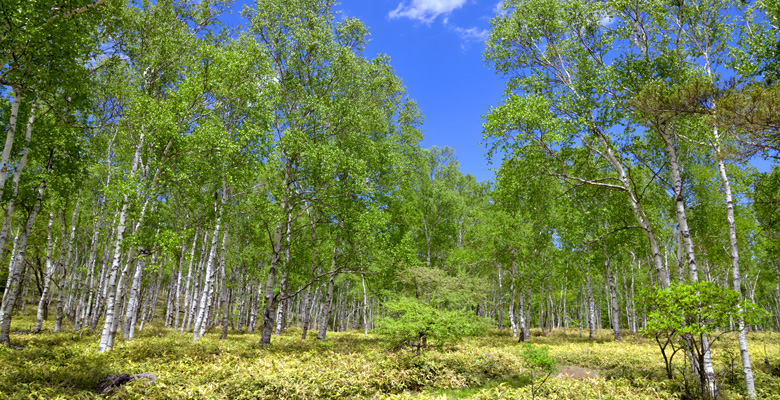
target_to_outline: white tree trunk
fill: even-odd
[[[591,282],[591,275],[589,266],[588,265],[587,270],[586,280],[588,308],[587,312],[589,333],[589,338],[591,341],[594,337],[595,322],[596,324],[595,307]]]
[[[211,245],[206,264],[205,278],[200,299],[195,317],[195,321],[193,329],[193,341],[197,341],[197,339],[205,333],[206,323],[205,319],[207,315],[208,303],[212,294],[214,283],[214,264],[220,231],[221,217],[221,213],[217,218],[212,236]]]
[[[47,306],[48,295],[50,290],[51,280],[54,271],[53,264],[51,259],[52,255],[52,240],[51,231],[53,223],[53,213],[50,212],[47,227],[47,248],[45,264],[46,268],[44,277],[42,293],[39,301],[34,332],[39,333],[41,332],[45,309]]]
[[[197,275],[193,276],[193,267],[198,235],[198,229],[197,226],[193,239],[193,243],[189,261],[184,300],[184,316],[180,328],[180,334],[185,332],[191,313],[192,296],[195,285],[193,278],[197,280]],[[205,237],[204,242],[205,244]]]
[[[22,278],[21,274],[24,259],[27,247],[27,240],[32,229],[36,218],[41,206],[46,185],[46,177],[38,187],[37,193],[37,197],[32,210],[28,216],[25,227],[20,236],[16,252],[14,256],[14,268],[9,268],[9,283],[6,287],[3,303],[0,307],[0,344],[10,345],[10,327],[12,316],[13,307],[16,302],[17,287],[20,283]],[[51,168],[51,157],[46,172],[48,174]]]
[[[616,172],[623,188],[627,196],[635,218],[644,231],[650,247],[652,260],[658,274],[661,285],[664,289],[669,286],[669,279],[668,275],[664,269],[658,244],[652,229],[652,225],[647,217],[639,200],[634,192],[633,187],[626,174],[622,164],[615,156],[608,141],[603,133],[599,132],[597,136],[606,156],[607,160]]]
[[[10,228],[10,224],[15,206],[15,202],[18,195],[18,189],[21,175],[26,165],[29,151],[29,146],[32,130],[35,120],[36,103],[32,108],[28,122],[25,138],[25,143],[22,151],[22,155],[14,169],[14,174],[12,184],[12,196],[7,205],[2,227],[0,229],[0,260],[4,255],[5,245],[8,232]],[[0,185],[0,200],[1,200],[7,174],[7,166],[9,161],[6,152],[10,152],[11,148],[7,140],[6,147],[3,151],[3,157],[2,166],[3,170],[0,174],[0,178],[2,178],[2,185]],[[14,125],[13,129],[15,130],[16,118],[12,111],[12,120]],[[8,133],[13,141],[13,133],[10,126]],[[53,159],[53,150],[49,157]],[[18,92],[15,96],[15,102],[17,97]],[[16,104],[17,109],[19,104]]]
[[[135,316],[137,315],[140,303],[139,295],[140,297],[143,270],[145,266],[145,256],[140,256],[135,261],[135,268],[128,297],[128,302],[124,314],[123,335],[123,339],[129,340],[134,338],[135,328]]]
[[[123,243],[129,209],[129,197],[126,193],[123,197],[123,203],[116,232],[116,236],[111,264],[109,271],[106,298],[106,314],[98,348],[98,352],[101,353],[111,349],[113,345],[113,339],[111,333],[115,317],[115,312],[117,285],[121,255],[121,247]],[[144,133],[142,132],[140,138],[140,142],[136,147],[134,157],[129,176],[132,177],[136,174],[142,150],[144,146]]]
[[[739,253],[731,187],[720,150],[719,145],[717,145],[718,135],[717,128],[714,128],[714,135],[716,142],[715,150],[718,158],[718,167],[722,185],[723,185],[729,231],[730,253],[732,268],[732,288],[740,294],[740,299],[742,298],[741,279],[739,260]],[[744,320],[741,316],[738,320],[738,339],[743,369],[746,381],[746,393],[748,398],[752,399],[756,399],[755,385],[752,370],[751,362],[747,346],[746,332]]]
[[[10,160],[10,155],[12,148],[17,125],[19,108],[20,108],[22,93],[17,87],[13,87],[12,95],[13,99],[6,139],[3,149],[2,158],[0,161],[0,202],[2,199],[2,194],[7,177],[8,167]]]
[[[687,221],[687,216],[683,193],[681,173],[676,150],[670,137],[663,127],[657,130],[663,140],[669,161],[671,180],[673,187],[675,211],[678,224],[678,230],[683,242],[683,246],[689,270],[690,278],[692,282],[698,282],[698,269],[695,257],[694,249]],[[702,343],[704,354],[703,367],[706,379],[706,388],[707,394],[710,399],[715,399],[719,397],[716,379],[709,349],[708,340],[706,336],[702,339]]]
[[[62,321],[64,314],[66,287],[73,281],[72,277],[75,267],[73,261],[73,256],[76,232],[76,226],[78,219],[81,199],[80,195],[81,191],[79,190],[76,203],[74,208],[74,212],[71,219],[70,232],[67,243],[67,251],[64,258],[62,258],[61,266],[63,277],[58,293],[57,313],[53,332],[60,332],[62,325]]]
[[[617,341],[621,341],[621,339],[619,309],[616,286],[616,280],[614,274],[612,273],[610,259],[606,257],[605,264],[607,271],[608,284],[609,288],[610,304],[611,311],[610,315],[612,326],[614,333],[614,339]]]
[[[288,213],[287,218],[286,232],[285,236],[286,244],[284,252],[284,257],[283,270],[280,282],[280,298],[277,311],[275,335],[279,336],[284,328],[287,316],[286,311],[289,300],[287,297],[288,276],[290,268],[289,264],[290,256],[292,220],[292,215]]]
[[[336,263],[338,255],[340,251],[340,246],[337,238],[337,244],[334,246],[334,250],[330,274],[323,312],[320,323],[317,338],[320,340],[326,340],[327,326],[332,310],[336,271]]]
[[[368,301],[365,280],[364,275],[361,267],[361,280],[363,292],[363,324],[364,332],[365,336],[368,336]]]

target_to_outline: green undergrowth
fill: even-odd
[[[219,340],[219,327],[194,344],[190,334],[181,334],[154,324],[138,333],[133,341],[118,340],[113,351],[97,355],[98,334],[93,332],[74,332],[51,333],[51,320],[44,325],[44,332],[36,335],[25,333],[34,316],[26,312],[14,319],[12,342],[23,350],[0,349],[0,399],[84,399],[103,398],[93,391],[101,379],[108,374],[152,372],[158,380],[153,386],[143,381],[131,382],[111,395],[112,399],[332,399],[355,398],[388,399],[531,399],[531,382],[539,378],[524,361],[522,348],[509,333],[496,331],[439,348],[426,349],[420,357],[409,351],[393,351],[382,336],[358,332],[328,333],[328,341],[321,342],[312,337],[302,342],[299,329],[290,328],[281,337],[274,337],[270,347],[263,349],[258,346],[259,334],[231,332],[226,340]],[[591,371],[598,377],[585,379],[553,374],[535,395],[540,399],[678,399],[682,390],[680,380],[665,380],[664,366],[654,342],[637,335],[627,335],[621,343],[612,342],[609,331],[601,331],[594,341],[579,338],[576,331],[542,334],[536,330],[529,343],[547,346],[559,369],[571,366]],[[770,374],[772,365],[780,365],[780,333],[752,333],[749,337],[760,398],[780,398],[780,379]],[[738,353],[735,340],[722,340],[714,351],[713,358],[722,380],[724,399],[739,399],[742,391]],[[771,365],[763,365],[765,353]]]

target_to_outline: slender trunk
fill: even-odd
[[[53,223],[53,213],[50,212],[47,228],[47,247],[45,266],[46,264],[46,269],[44,277],[42,293],[39,301],[36,321],[36,325],[34,331],[36,334],[41,332],[44,315],[44,311],[47,306],[48,295],[50,290],[52,276],[54,272],[54,265],[51,259],[52,255],[52,238],[51,231]]]
[[[312,294],[314,290],[315,275],[318,268],[317,257],[317,233],[316,214],[312,215],[310,211],[310,207],[307,206],[306,210],[312,230],[311,236],[312,244],[312,262],[310,270],[310,275],[309,286],[307,289],[303,299],[302,332],[301,339],[305,341],[311,322],[312,305],[313,303]]]
[[[218,244],[219,235],[220,231],[221,215],[217,218],[212,237],[210,249],[206,264],[206,268],[204,282],[197,311],[193,328],[193,341],[196,341],[205,332],[206,322],[205,320],[206,316],[207,306],[214,284],[214,261]]]
[[[184,302],[184,311],[185,313],[184,318],[180,327],[180,333],[184,332],[188,323],[189,318],[191,314],[192,292],[195,285],[193,282],[193,266],[198,236],[198,228],[197,226],[193,237],[193,241],[188,268],[186,287]],[[194,278],[197,280],[197,274]]]
[[[340,251],[340,245],[337,238],[337,242],[334,247],[334,251],[332,259],[331,269],[328,284],[327,294],[325,299],[325,303],[319,327],[319,330],[317,338],[320,340],[326,340],[327,326],[331,314],[332,308],[336,270],[336,265],[338,254]]]
[[[249,316],[248,330],[251,334],[254,332],[257,320],[257,313],[260,306],[260,302],[263,297],[262,288],[262,283],[259,278],[255,283],[257,289],[251,300]],[[260,262],[262,265],[262,258]]]
[[[565,284],[564,283],[563,293],[561,298],[562,310],[562,322],[564,333],[565,334],[567,330],[568,326],[568,320],[566,312],[567,294],[567,288]]]
[[[114,300],[116,318],[113,319],[108,331],[108,337],[107,348],[112,350],[115,340],[117,331],[121,321],[122,314],[126,305],[124,301],[127,289],[126,279],[131,266],[135,263],[136,257],[137,247],[132,247],[129,252],[123,268],[120,272],[115,295],[113,296]]]
[[[633,187],[621,163],[614,154],[608,140],[602,132],[598,132],[597,136],[604,150],[604,153],[608,161],[616,172],[627,196],[635,218],[644,232],[649,244],[653,263],[658,274],[661,285],[664,289],[669,286],[669,277],[663,267],[663,262],[661,258],[659,247],[653,231],[649,219],[646,215],[640,202],[632,188]]]
[[[504,326],[503,303],[503,288],[501,264],[497,262],[498,276],[498,291],[497,295],[498,303],[498,329],[503,331]]]
[[[83,283],[82,295],[79,301],[80,307],[80,312],[77,318],[75,329],[77,331],[81,329],[82,325],[86,324],[86,320],[88,315],[93,294],[94,282],[94,272],[97,254],[97,250],[99,243],[99,233],[102,227],[102,214],[101,217],[96,219],[93,229],[93,233],[90,242],[90,249],[86,267],[87,269],[86,279]]]
[[[627,324],[627,328],[631,330],[631,332],[636,332],[632,327],[633,316],[630,309],[631,299],[629,295],[626,274],[623,262],[621,264],[621,273],[624,292],[624,299],[626,316]]]
[[[660,127],[657,131],[663,140],[669,161],[669,166],[674,195],[674,203],[678,226],[678,230],[683,242],[683,246],[689,270],[690,278],[692,282],[698,282],[698,270],[692,241],[689,228],[687,222],[687,215],[684,200],[681,173],[676,150],[672,139],[666,131],[666,127]],[[710,399],[715,399],[719,397],[714,370],[709,349],[707,336],[702,337],[702,344],[704,353],[702,366],[706,379],[705,383],[707,395]]]
[[[282,275],[280,281],[280,299],[277,311],[275,335],[279,336],[284,328],[286,321],[286,312],[289,301],[287,294],[288,275],[290,268],[289,264],[290,256],[290,250],[292,215],[288,213],[287,218],[285,239],[286,243],[284,253],[284,258]]]
[[[363,292],[363,324],[364,332],[365,336],[368,336],[368,317],[367,319],[368,311],[368,302],[367,293],[364,275],[361,267],[361,280]]]
[[[98,348],[98,352],[102,353],[112,348],[113,340],[111,333],[115,317],[115,304],[119,271],[119,267],[121,256],[121,247],[123,243],[127,219],[129,212],[129,194],[123,195],[123,203],[116,232],[116,237],[114,245],[112,260],[109,272],[106,297],[106,314]],[[134,177],[137,171],[141,153],[144,143],[144,134],[141,132],[140,142],[136,147],[133,162],[129,176]]]
[[[776,318],[778,318],[778,328],[780,331],[780,266],[777,262],[773,262],[776,274],[776,285],[775,290],[776,302],[778,305],[779,312],[777,313]]]
[[[587,270],[586,281],[588,308],[588,316],[589,338],[591,340],[594,338],[595,320],[595,307],[592,289],[590,268],[588,265]]]
[[[279,296],[274,294],[275,279],[282,251],[282,245],[283,231],[292,212],[287,203],[287,199],[283,199],[281,207],[285,214],[285,222],[277,224],[274,230],[272,238],[272,251],[268,274],[265,286],[265,292],[264,296],[265,302],[265,307],[263,319],[263,326],[261,335],[260,346],[262,347],[270,345],[271,338],[274,327],[274,316]]]
[[[512,253],[510,276],[510,296],[508,314],[509,312],[510,325],[512,332],[513,337],[518,337],[518,329],[516,317],[515,313],[516,293],[515,281],[517,280],[517,264],[515,259],[516,253],[516,249],[512,249],[511,255]]]
[[[20,89],[13,86],[12,93],[13,100],[12,104],[8,128],[6,136],[6,140],[3,148],[2,157],[0,161],[0,202],[2,199],[2,195],[7,176],[9,162],[17,125],[19,109],[20,107],[22,94]]]
[[[222,332],[221,339],[225,339],[227,335],[229,316],[229,309],[230,299],[226,277],[226,262],[227,256],[226,251],[228,236],[228,225],[227,222],[224,226],[224,231],[219,262],[221,286],[222,288],[222,297],[221,306],[223,314],[222,317]]]
[[[583,334],[583,328],[584,322],[583,313],[584,293],[584,289],[581,283],[580,290],[580,296],[578,307],[579,332],[579,337],[582,338]]]
[[[431,236],[429,231],[429,227],[424,214],[422,217],[426,242],[426,267],[431,269]]]
[[[630,291],[631,307],[631,312],[633,317],[632,320],[632,332],[636,332],[638,327],[637,320],[637,315],[636,306],[634,300],[634,284],[635,280],[634,273],[634,267],[632,262],[631,267],[631,287]],[[637,260],[639,264],[641,270],[641,260]]]
[[[613,272],[612,274],[610,257],[605,258],[605,263],[609,287],[609,291],[611,311],[610,315],[612,327],[614,332],[614,339],[617,341],[621,341],[619,310],[619,306],[617,297],[616,282]]]
[[[12,190],[11,197],[7,203],[5,215],[2,226],[0,229],[0,259],[4,257],[5,244],[18,194],[18,189],[21,175],[26,165],[29,151],[29,146],[32,130],[35,120],[36,103],[33,105],[27,126],[24,146],[22,151],[22,155],[14,169],[14,174],[12,182]],[[18,108],[21,94],[18,90],[14,89],[14,105],[17,110],[12,109],[11,120],[12,124],[9,128],[7,135],[6,147],[3,150],[2,166],[0,168],[0,200],[2,199],[2,195],[7,175],[7,171],[11,148],[11,143],[13,139],[16,123]],[[53,157],[53,151],[50,157]]]
[[[177,270],[172,273],[170,286],[167,303],[165,323],[166,327],[178,330],[179,303],[181,282],[183,266],[186,255],[186,240],[182,240],[180,257],[178,261]],[[186,233],[189,217],[189,213],[187,213],[182,233]]]
[[[729,228],[730,253],[732,268],[732,288],[742,297],[740,266],[739,265],[739,254],[734,212],[733,201],[730,184],[723,160],[720,154],[720,149],[718,145],[715,149],[718,154],[718,166],[721,182],[723,186],[726,206],[727,221]],[[744,318],[738,317],[738,339],[743,369],[746,381],[746,393],[748,398],[752,399],[756,398],[755,386],[750,358],[747,346],[746,332]],[[717,144],[718,136],[718,131],[715,127],[714,134]]]
[[[74,281],[74,273],[77,271],[73,261],[74,246],[75,242],[76,230],[79,214],[81,198],[81,190],[79,190],[70,225],[70,234],[68,239],[67,252],[62,266],[63,272],[63,282],[58,293],[57,313],[55,323],[54,332],[60,332],[66,305],[65,302],[65,288]],[[71,288],[70,293],[73,293],[73,288]]]
[[[525,326],[525,331],[526,333],[525,338],[530,340],[531,334],[531,314],[533,294],[533,284],[529,278],[528,295],[528,300],[526,305]]]
[[[41,206],[46,185],[46,178],[45,176],[37,190],[37,197],[32,210],[28,216],[25,227],[20,236],[16,254],[14,255],[15,267],[9,270],[9,280],[10,284],[6,287],[6,292],[7,296],[0,307],[0,344],[5,344],[10,346],[10,327],[12,316],[13,307],[16,302],[17,287],[20,283],[22,279],[21,273],[24,259],[27,247],[27,240],[32,229],[36,218]],[[52,157],[50,157],[46,171],[46,175],[50,172],[51,168]]]
[[[102,308],[107,297],[108,278],[110,266],[109,265],[110,256],[112,255],[111,248],[115,231],[114,227],[118,226],[118,220],[120,213],[119,209],[115,213],[114,218],[106,238],[105,247],[101,264],[101,269],[97,287],[95,291],[95,299],[92,306],[90,321],[90,328],[92,331],[96,330],[99,319],[102,313]]]
[[[145,265],[145,257],[142,256],[137,259],[135,263],[135,269],[131,283],[131,287],[128,298],[128,302],[124,314],[123,337],[124,339],[129,340],[134,338],[135,328],[135,317],[138,312],[140,303],[142,276]]]

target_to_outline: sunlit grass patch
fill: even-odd
[[[408,350],[393,351],[381,335],[359,332],[329,332],[327,341],[318,341],[314,334],[301,341],[299,329],[288,329],[267,348],[259,347],[259,333],[229,333],[227,339],[220,340],[220,326],[193,344],[191,333],[182,334],[155,323],[147,326],[129,342],[118,337],[114,351],[97,355],[98,334],[90,331],[52,333],[48,320],[43,333],[12,335],[12,342],[24,350],[0,349],[0,399],[85,399],[100,398],[93,390],[103,377],[110,374],[151,372],[157,376],[157,382],[151,385],[144,381],[131,382],[111,395],[112,399],[378,399],[388,398],[409,399],[531,399],[532,372],[522,358],[522,346],[506,331],[493,330],[484,335],[429,349],[419,356]],[[546,346],[560,368],[582,368],[594,372],[596,377],[575,378],[553,375],[537,392],[538,399],[663,399],[680,398],[680,382],[665,380],[663,362],[654,341],[640,335],[626,334],[620,344],[611,340],[611,331],[599,331],[594,342],[578,336],[578,331],[569,328],[566,334],[559,330],[534,335],[527,341],[535,346]],[[764,353],[772,365],[780,365],[780,333],[749,333],[749,338],[758,392],[762,398],[776,398],[780,392],[780,378],[771,375],[771,368],[763,363]],[[736,340],[729,339],[719,342],[712,353],[716,369],[724,383],[722,391],[726,399],[741,398],[741,370],[730,365],[738,351]],[[24,313],[14,319],[13,332],[35,320],[33,314]]]

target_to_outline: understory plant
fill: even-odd
[[[464,310],[449,310],[442,308],[437,308],[427,303],[414,298],[402,296],[385,303],[385,308],[387,316],[381,319],[379,332],[388,337],[393,348],[398,349],[408,346],[412,347],[419,356],[422,349],[430,345],[440,347],[447,343],[454,342],[461,338],[485,334],[489,326],[488,321]]]

